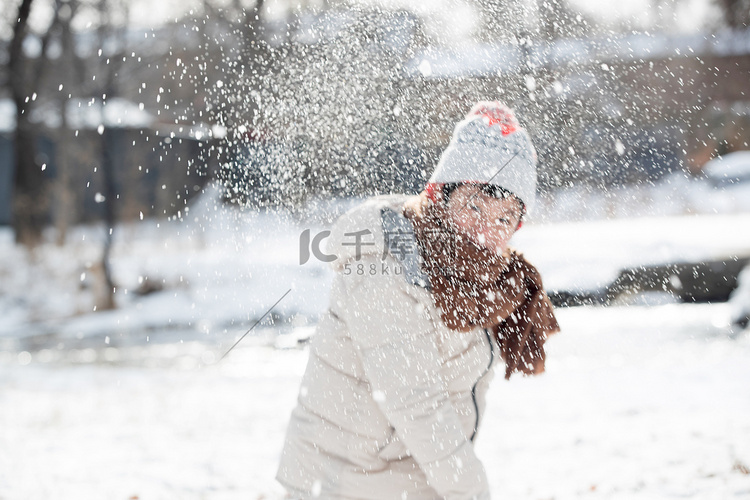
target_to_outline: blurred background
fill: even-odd
[[[549,341],[547,375],[494,383],[484,441],[478,445],[495,496],[535,498],[750,498],[750,331],[750,0],[436,0],[431,2],[303,0],[0,0],[0,498],[283,498],[273,474],[317,319],[325,311],[331,271],[315,258],[301,265],[303,230],[320,231],[369,195],[420,192],[450,138],[453,127],[477,100],[499,100],[511,106],[531,136],[539,157],[538,208],[511,242],[540,269],[563,330]]]

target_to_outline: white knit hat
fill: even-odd
[[[510,191],[524,203],[528,214],[535,203],[537,179],[537,156],[528,134],[518,123],[512,110],[496,101],[477,103],[462,121],[457,124],[450,143],[443,153],[429,183],[453,183],[476,182],[493,184]]]

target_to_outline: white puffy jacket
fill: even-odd
[[[484,468],[474,453],[473,443],[485,406],[485,395],[499,355],[490,334],[481,328],[465,333],[449,330],[443,323],[418,268],[415,246],[402,253],[392,249],[411,235],[393,237],[392,225],[383,230],[384,218],[409,229],[411,223],[400,214],[406,196],[384,196],[371,199],[340,218],[332,229],[327,252],[337,256],[329,309],[323,317],[312,340],[309,359],[296,406],[290,420],[277,478],[295,497],[333,499],[490,499]]]

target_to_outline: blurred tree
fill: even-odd
[[[488,43],[513,43],[531,38],[536,41],[547,41],[565,38],[573,38],[589,35],[594,23],[580,12],[570,6],[568,0],[537,0],[533,2],[526,2],[519,0],[471,0],[475,7],[478,20],[475,37],[478,41]]]
[[[104,244],[101,261],[101,277],[106,285],[96,299],[97,311],[115,308],[114,295],[115,285],[112,278],[109,260],[115,226],[117,221],[116,202],[119,196],[116,186],[115,173],[117,169],[116,162],[121,160],[124,155],[122,137],[112,129],[113,124],[106,112],[105,102],[120,97],[120,85],[128,81],[121,73],[128,49],[129,5],[127,0],[99,0],[97,7],[99,25],[97,30],[98,46],[108,48],[107,52],[102,54],[97,70],[101,87],[94,95],[102,95],[101,118],[100,132],[101,136],[100,149],[103,179],[103,193],[105,232]]]
[[[229,3],[213,0],[204,0],[202,5],[204,21],[199,29],[202,36],[204,52],[201,56],[205,81],[208,92],[206,96],[211,116],[219,123],[230,128],[236,128],[238,119],[243,123],[254,122],[258,106],[247,95],[238,95],[231,90],[241,88],[246,91],[252,91],[259,84],[260,76],[269,70],[270,58],[270,47],[267,40],[268,35],[265,29],[264,0],[256,0],[252,2],[233,0]],[[243,106],[241,115],[237,113],[235,107],[239,103],[234,99],[241,99]],[[246,86],[248,82],[253,82],[250,89]]]
[[[229,3],[218,0],[203,0],[202,11],[195,19],[196,32],[200,33],[202,53],[197,55],[202,99],[206,113],[212,122],[224,127],[229,133],[218,149],[219,162],[223,166],[218,174],[219,180],[226,188],[224,195],[226,201],[238,202],[238,186],[243,183],[243,173],[256,165],[240,165],[241,160],[251,161],[241,154],[242,145],[254,141],[263,135],[259,111],[261,104],[257,97],[263,79],[273,68],[273,51],[269,42],[273,35],[269,33],[264,0],[247,1],[233,0]]]
[[[42,232],[48,216],[49,196],[48,185],[44,172],[45,166],[38,161],[35,126],[31,121],[32,104],[35,100],[46,68],[47,51],[52,33],[59,21],[59,10],[57,3],[51,21],[44,32],[36,34],[30,33],[29,21],[33,0],[22,0],[19,5],[9,50],[8,65],[8,82],[16,111],[16,127],[13,143],[15,154],[15,165],[13,203],[13,225],[16,242],[33,247],[41,242]],[[37,54],[29,54],[24,48],[26,42],[32,37],[40,40],[40,47]]]
[[[532,13],[530,12],[531,4],[520,0],[470,0],[474,5],[478,19],[474,37],[478,42],[491,43],[512,42],[519,38],[523,38],[525,33],[528,33],[532,25]]]
[[[81,4],[79,0],[55,0],[59,23],[59,42],[60,52],[54,72],[58,90],[54,95],[56,113],[60,118],[60,125],[55,131],[55,146],[56,180],[52,187],[54,196],[52,202],[56,208],[52,212],[53,221],[57,230],[57,245],[63,245],[66,241],[68,229],[74,219],[76,198],[72,183],[75,173],[73,154],[73,145],[75,141],[75,134],[69,127],[67,111],[73,92],[79,91],[85,86],[84,79],[85,71],[82,58],[76,52],[74,33],[72,23],[78,13]]]
[[[661,32],[667,30],[675,25],[675,9],[679,1],[680,0],[650,0],[650,6],[652,14],[651,18],[653,25],[653,30]]]
[[[572,8],[569,4],[567,0],[538,0],[537,3],[539,39],[549,41],[567,38],[579,38],[592,35],[593,28],[596,24],[586,16]]]
[[[320,13],[307,17],[297,36],[292,32],[284,42],[271,50],[269,71],[237,82],[242,90],[232,90],[261,104],[258,122],[268,131],[268,137],[262,140],[243,132],[234,136],[235,161],[227,164],[224,173],[233,198],[246,203],[283,205],[295,209],[314,196],[374,194],[402,189],[410,170],[417,169],[413,157],[409,168],[407,156],[414,150],[414,135],[425,115],[419,112],[413,121],[406,119],[408,94],[405,66],[412,56],[414,36],[419,31],[417,19],[407,12],[357,8],[351,10]],[[423,110],[417,96],[411,95],[414,110]],[[236,116],[243,116],[243,106],[232,109]]]
[[[718,5],[722,12],[725,23],[732,29],[745,29],[750,28],[750,0],[716,0],[716,4]]]

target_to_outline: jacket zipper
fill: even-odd
[[[476,388],[478,384],[485,376],[489,371],[491,367],[494,360],[494,349],[491,337],[489,331],[485,327],[484,332],[486,337],[490,348],[490,359],[489,363],[484,371],[477,380],[473,386],[471,391],[473,404],[475,409],[476,415],[476,419],[474,429],[472,435],[470,439],[473,442],[478,430],[479,420],[479,410],[476,398]]]

